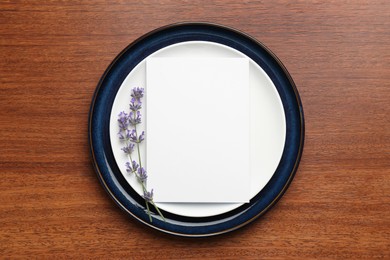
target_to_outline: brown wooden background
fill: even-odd
[[[382,257],[390,259],[390,1],[378,1],[231,1],[111,1],[76,1],[1,1],[0,10],[0,257],[22,256],[89,258],[127,257],[142,258],[291,258],[334,258],[347,259]],[[163,25],[184,21],[205,21],[219,23],[245,31],[264,43],[279,57],[289,70],[299,89],[304,107],[306,123],[306,140],[302,161],[294,181],[283,198],[270,212],[247,227],[227,235],[204,239],[186,239],[169,236],[149,229],[126,216],[110,199],[98,182],[90,161],[87,133],[87,118],[92,95],[100,77],[113,58],[132,41],[147,32]]]

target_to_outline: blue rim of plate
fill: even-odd
[[[247,34],[225,26],[208,23],[181,23],[161,27],[139,38],[124,49],[111,63],[99,81],[93,97],[89,115],[89,142],[93,164],[102,185],[117,205],[129,215],[146,225],[163,232],[180,236],[195,237],[211,236],[226,233],[237,229],[251,222],[262,215],[277,203],[288,187],[296,172],[302,154],[304,139],[304,119],[302,106],[297,89],[289,73],[279,59],[265,46]],[[188,41],[205,41],[217,43],[236,49],[249,57],[265,71],[273,82],[282,101],[286,120],[286,139],[282,157],[274,174],[266,186],[247,203],[233,210],[219,215],[207,217],[187,217],[163,211],[165,222],[154,212],[153,219],[150,223],[143,198],[137,194],[124,178],[117,165],[111,147],[109,133],[109,126],[111,109],[117,92],[122,83],[135,66],[152,53],[170,45]]]

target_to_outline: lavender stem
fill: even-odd
[[[127,146],[121,149],[127,154],[130,161],[126,163],[127,167],[127,172],[134,174],[138,182],[142,185],[143,195],[149,217],[150,222],[152,222],[152,218],[150,209],[149,204],[153,205],[156,210],[163,220],[166,221],[164,217],[159,209],[153,200],[153,188],[149,193],[147,190],[147,183],[146,181],[147,177],[146,170],[142,166],[141,156],[140,151],[140,144],[144,139],[144,130],[139,136],[137,130],[137,124],[141,124],[141,114],[140,110],[142,106],[142,102],[141,100],[144,95],[144,88],[132,88],[130,107],[130,113],[121,112],[118,119],[120,128],[120,132],[118,133],[120,140],[124,140]],[[138,161],[138,165],[136,161],[133,161],[131,154],[134,150],[135,143],[137,147]],[[135,128],[130,131],[128,128],[129,125]],[[122,131],[125,131],[123,136]]]

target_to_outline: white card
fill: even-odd
[[[217,203],[248,202],[250,198],[249,141],[249,64],[247,59],[243,58],[148,58],[147,62],[146,77],[146,167],[148,174],[148,189],[154,189],[154,202],[203,203]]]

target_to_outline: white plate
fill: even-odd
[[[148,57],[205,57],[209,58],[234,57],[245,57],[249,59],[250,63],[249,73],[250,93],[250,160],[251,188],[250,192],[252,197],[259,193],[272,177],[280,161],[285,144],[286,132],[285,114],[281,100],[273,83],[266,73],[255,62],[239,51],[224,45],[203,41],[191,41],[171,45],[153,53]],[[135,178],[126,172],[125,165],[127,158],[121,149],[123,145],[119,140],[117,134],[119,130],[116,116],[122,111],[128,111],[130,92],[133,87],[146,87],[146,66],[144,58],[128,75],[118,91],[113,104],[110,119],[110,140],[114,156],[120,170],[127,181],[138,194],[142,195],[142,190]],[[198,217],[203,217],[221,214],[232,210],[243,204],[237,203],[157,203],[158,207],[166,211],[183,216]],[[146,151],[141,150],[143,159]],[[142,129],[146,128],[141,124]],[[145,111],[141,111],[144,116]]]

